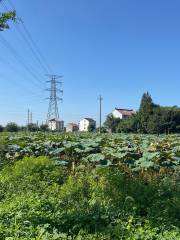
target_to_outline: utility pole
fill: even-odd
[[[30,114],[30,124],[34,123],[33,122],[32,117],[32,111]]]
[[[101,133],[102,123],[102,101],[103,99],[101,95],[100,95],[98,99],[99,101],[99,105],[100,103],[99,108],[99,115],[100,113],[99,118],[99,133]]]
[[[52,75],[47,75],[50,79],[50,80],[46,82],[50,83],[50,88],[46,89],[46,90],[50,92],[50,97],[48,98],[49,100],[49,105],[47,117],[47,124],[50,120],[55,119],[55,121],[59,121],[59,117],[58,102],[59,101],[61,100],[62,102],[62,98],[59,97],[57,93],[58,91],[62,96],[63,90],[61,89],[62,83],[62,81],[60,81],[56,80],[62,78],[62,76]],[[59,87],[57,86],[60,85]]]
[[[28,114],[27,118],[28,116],[27,125],[27,132],[29,130],[30,118],[30,110],[28,108]]]

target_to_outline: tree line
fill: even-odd
[[[108,115],[104,124],[105,127],[112,132],[117,133],[121,132],[128,133],[133,133],[156,134],[161,134],[180,133],[180,108],[176,106],[170,107],[166,107],[155,104],[152,99],[151,95],[148,92],[143,94],[140,105],[139,110],[131,117],[127,119],[120,119],[114,118],[112,114]]]
[[[41,131],[48,131],[48,125],[44,124],[43,124],[39,126],[36,124],[32,124],[34,123],[27,125],[29,126],[19,126],[17,123],[11,122],[9,123],[4,127],[1,125],[0,126],[0,132],[11,132],[26,131],[34,132]]]
[[[101,130],[102,133],[109,131],[113,133],[132,133],[155,134],[161,134],[180,133],[180,108],[176,106],[170,107],[166,107],[155,104],[152,99],[151,95],[148,92],[143,94],[140,105],[139,110],[128,119],[122,119],[114,118],[112,114],[108,115],[104,124]],[[28,131],[32,132],[43,131],[49,131],[48,125],[44,124],[37,126],[37,124],[30,124],[27,126],[18,126],[15,122],[10,122],[4,127],[0,124],[0,132],[9,132]],[[90,127],[88,132],[99,132],[99,128],[95,129]]]

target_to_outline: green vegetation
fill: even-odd
[[[6,29],[9,29],[9,25],[8,23],[11,19],[11,21],[15,21],[16,19],[16,12],[14,11],[9,11],[11,12],[1,13],[0,14],[0,31],[2,31]]]
[[[32,123],[27,126],[20,126],[16,123],[12,122],[9,122],[4,128],[1,124],[0,127],[0,132],[28,132],[26,131],[33,132],[46,132],[51,131],[48,129],[48,125],[44,124],[43,124],[39,126],[36,124]]]
[[[0,161],[1,165],[0,176],[0,239],[40,240],[63,239],[100,239],[107,240],[111,239],[138,240],[173,240],[180,239],[179,229],[180,225],[180,190],[179,186],[180,152],[180,135],[160,136],[146,135],[74,134],[32,134],[28,136],[18,133],[11,134],[1,133],[0,138]]]
[[[4,129],[2,125],[0,125],[0,132],[3,132]]]
[[[180,133],[180,110],[177,106],[171,107],[164,107],[154,104],[152,99],[149,93],[144,93],[141,102],[139,110],[136,114],[128,119],[121,120],[119,119],[115,119],[111,114],[107,116],[107,118],[105,122],[105,126],[113,132],[135,133],[154,134],[163,134],[176,133]]]
[[[5,128],[5,131],[10,132],[18,132],[19,128],[17,124],[12,122],[10,123],[8,123]]]

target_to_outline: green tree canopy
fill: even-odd
[[[106,121],[106,123],[109,129],[116,129],[117,132],[123,132],[128,133],[130,132],[134,133],[138,133],[138,132],[151,134],[174,133],[180,133],[180,110],[177,106],[169,107],[163,107],[154,103],[150,94],[148,92],[143,94],[140,105],[139,111],[131,117],[127,119],[121,120],[119,120],[118,126],[114,122],[113,116],[109,115]]]
[[[139,117],[141,126],[141,130],[145,133],[148,133],[148,123],[153,114],[154,107],[155,109],[157,105],[154,104],[150,94],[147,92],[148,93],[144,93],[141,100],[139,111]]]
[[[7,124],[5,128],[6,131],[9,132],[17,132],[19,129],[18,125],[16,123],[12,122],[11,122]]]
[[[3,132],[4,128],[1,124],[0,127],[0,132]]]
[[[0,31],[2,31],[6,29],[9,29],[9,23],[8,23],[10,20],[15,21],[16,19],[16,11],[11,11],[4,13],[0,13]]]
[[[90,123],[88,127],[88,131],[90,132],[94,132],[96,130],[96,126],[92,123]]]
[[[47,124],[43,124],[41,125],[40,126],[40,131],[45,131],[43,132],[48,131],[48,125]]]
[[[104,127],[111,131],[112,133],[117,132],[118,124],[119,124],[121,120],[117,118],[114,118],[112,114],[109,114],[107,117],[105,122],[104,123]]]
[[[28,127],[29,131],[34,132],[38,131],[39,129],[37,125],[33,123],[29,124]]]

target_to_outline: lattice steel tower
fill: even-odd
[[[46,82],[50,83],[51,88],[45,89],[50,92],[50,97],[48,98],[49,100],[49,105],[47,117],[47,122],[48,122],[53,119],[57,121],[59,121],[59,114],[58,105],[58,101],[62,101],[62,97],[61,97],[59,97],[57,93],[59,92],[61,95],[62,96],[63,92],[62,87],[62,81],[60,81],[56,80],[62,78],[62,76],[52,75],[46,75],[50,78],[50,80]]]

